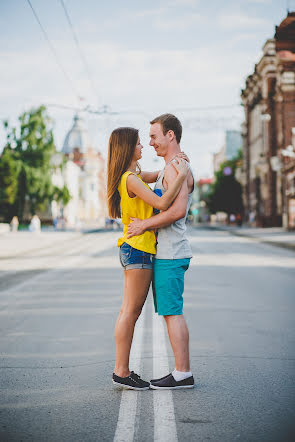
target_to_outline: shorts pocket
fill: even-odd
[[[150,265],[148,264],[152,265],[152,255],[150,253],[144,252],[143,257],[143,264]]]
[[[128,262],[130,258],[132,250],[132,247],[126,243],[123,243],[121,247],[120,248],[120,261],[123,267],[127,266],[129,262]]]

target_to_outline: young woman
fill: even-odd
[[[152,258],[156,251],[156,240],[154,231],[147,231],[140,235],[127,239],[127,232],[131,217],[145,219],[153,216],[153,208],[161,210],[167,210],[179,192],[188,172],[188,168],[184,159],[178,157],[176,162],[172,163],[178,173],[177,179],[171,188],[161,197],[157,196],[146,183],[155,182],[159,172],[141,172],[138,161],[142,156],[142,147],[136,128],[123,127],[113,130],[109,140],[108,163],[108,183],[107,187],[109,216],[113,218],[122,218],[124,229],[123,236],[117,241],[120,248],[120,261],[124,271],[124,293],[122,305],[115,327],[116,359],[113,377],[113,383],[133,390],[144,390],[149,388],[149,382],[145,382],[135,373],[129,369],[129,358],[135,324],[140,314],[147,296],[152,276]]]

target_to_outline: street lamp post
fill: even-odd
[[[262,141],[263,139],[262,146],[262,154],[266,159],[268,140],[268,132],[267,123],[270,122],[271,118],[271,115],[266,113],[262,114],[261,113],[262,129]]]
[[[262,128],[261,132],[262,136],[262,147],[259,155],[259,159],[256,165],[256,177],[255,181],[256,193],[256,219],[259,225],[263,223],[264,205],[261,196],[261,194],[264,188],[265,184],[264,175],[265,177],[265,167],[267,164],[268,130],[267,125],[271,119],[271,115],[267,113],[260,114],[262,124]]]
[[[287,190],[287,186],[286,177],[284,171],[284,164],[283,159],[284,157],[291,158],[295,158],[294,145],[288,145],[285,149],[281,149],[280,156],[275,156],[271,157],[270,161],[272,170],[276,172],[280,173],[281,178],[282,200],[282,223],[283,227],[288,228],[288,205]]]

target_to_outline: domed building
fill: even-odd
[[[95,225],[103,224],[106,216],[106,195],[105,172],[105,162],[101,153],[92,144],[82,118],[77,113],[74,117],[73,126],[66,135],[62,149],[62,153],[68,158],[63,174],[65,183],[69,189],[72,198],[63,211],[63,215],[66,220],[68,226],[76,226],[81,223]]]
[[[65,138],[62,150],[63,154],[71,154],[75,148],[82,153],[87,153],[88,148],[91,146],[91,142],[90,142],[87,130],[84,126],[83,120],[77,113],[74,117],[74,122],[73,126],[67,134]]]

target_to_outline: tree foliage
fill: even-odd
[[[38,210],[46,210],[48,203],[54,199],[58,201],[69,201],[70,197],[68,188],[58,189],[52,183],[52,175],[55,167],[51,161],[52,156],[56,153],[52,129],[52,123],[44,106],[23,113],[19,118],[20,125],[18,129],[9,127],[8,121],[3,123],[7,133],[7,140],[6,145],[0,158],[0,182],[1,186],[0,197],[0,214],[4,217],[5,221],[9,221],[13,215],[17,215],[21,221],[23,218],[25,205],[27,203],[31,214],[35,214]]]
[[[212,214],[221,211],[227,213],[228,215],[233,214],[243,213],[242,187],[240,183],[236,180],[235,175],[236,168],[242,163],[242,153],[240,150],[237,157],[231,160],[228,160],[221,164],[220,169],[215,174],[215,178],[209,198],[209,208]]]
[[[18,178],[20,173],[21,167],[21,162],[17,158],[13,150],[8,147],[7,146],[4,150],[0,159],[0,212],[4,219],[7,220],[11,219],[15,212],[15,208],[14,210],[18,192]]]

